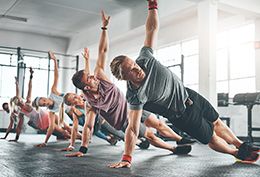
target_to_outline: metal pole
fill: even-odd
[[[252,131],[252,111],[253,105],[249,104],[251,105],[247,105],[248,113],[248,136],[249,142],[253,142]]]
[[[180,66],[181,70],[181,81],[184,82],[184,55],[181,55],[181,62]]]
[[[79,55],[77,55],[76,58],[76,73],[79,69]],[[79,92],[78,91],[77,87],[76,89],[75,87],[75,93]]]
[[[47,86],[47,95],[49,95],[49,88],[50,74],[50,57],[48,54],[48,73]]]

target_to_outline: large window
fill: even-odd
[[[15,76],[17,75],[17,71],[15,66],[17,65],[17,57],[16,55],[6,54],[0,54],[0,97],[1,103],[5,102],[9,102],[10,98],[14,96],[15,96]]]
[[[217,43],[217,93],[224,92],[229,93],[232,98],[236,93],[251,92],[255,92],[256,89],[255,84],[255,51],[253,43],[255,31],[254,24],[248,24],[250,25],[245,25],[241,27],[233,29],[220,33],[217,38],[218,42]]]
[[[45,58],[41,58],[24,56],[24,62],[26,65],[26,67],[30,67],[34,68],[34,76],[32,82],[32,99],[33,99],[38,96],[42,96],[44,97],[48,96],[47,92],[48,88],[48,61],[47,57]],[[28,89],[29,75],[29,69],[26,69],[24,87],[24,97],[26,97]],[[53,82],[53,62],[50,62],[51,69],[49,75],[50,73],[50,78],[49,83],[50,83],[49,87],[49,91],[50,93],[50,88]]]
[[[157,53],[156,58],[164,65],[168,67],[173,72],[181,79],[182,78],[181,73],[181,67],[177,64],[181,64],[181,62],[182,54],[184,57],[184,70],[183,79],[184,85],[191,88],[195,90],[198,90],[198,68],[199,70],[198,63],[198,40],[196,39],[192,39],[194,40],[189,40],[180,42],[176,44],[161,48],[157,50]]]
[[[254,24],[249,24],[233,29],[220,33],[217,36],[216,70],[217,82],[217,91],[218,93],[222,92],[229,93],[232,98],[236,93],[248,92],[256,92],[255,81],[255,59],[254,38],[255,30]],[[177,66],[173,66],[181,63],[181,55],[184,55],[184,72],[183,79],[184,85],[197,91],[198,91],[199,73],[199,48],[198,39],[188,40],[179,42],[171,45],[166,46],[154,51],[154,55],[162,64],[166,66],[180,78],[181,78],[181,69]],[[126,89],[124,82],[115,82],[119,85],[123,87],[124,93]],[[132,58],[136,58],[137,55],[133,55]]]

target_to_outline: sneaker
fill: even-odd
[[[177,145],[190,145],[195,143],[197,141],[183,137],[181,140],[176,142]]]
[[[246,156],[241,154],[241,152],[239,155],[239,152],[236,158],[239,159],[237,160],[243,163],[252,163],[256,162],[259,158],[259,154],[255,151],[251,152],[251,153],[246,155]]]
[[[150,145],[149,141],[148,140],[144,138],[141,138],[138,140],[142,141],[138,144],[136,145],[139,147],[141,148],[139,149],[148,149]]]
[[[189,145],[186,145],[182,146],[178,146],[173,150],[173,154],[179,155],[188,154],[190,152],[191,152],[192,147]]]
[[[260,152],[260,147],[255,146],[251,143],[247,142],[244,142],[239,148],[239,150],[244,151],[252,152],[252,151],[256,152]]]
[[[110,144],[111,145],[116,145],[117,143],[118,142],[116,138],[111,137],[111,138],[107,140]]]
[[[238,152],[236,158],[242,162],[245,163],[252,163],[258,160],[259,156],[258,151],[259,153],[259,148],[255,146],[254,147],[251,143],[245,142],[238,148]]]

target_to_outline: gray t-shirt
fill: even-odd
[[[127,87],[127,92],[126,96],[130,107],[130,109],[137,110],[143,109],[145,104],[153,104],[159,106],[153,106],[153,108],[158,109],[166,110],[172,112],[176,114],[180,114],[184,112],[186,107],[185,103],[188,97],[188,94],[184,86],[178,77],[166,67],[161,64],[154,58],[152,49],[148,47],[143,47],[140,52],[140,54],[136,61],[137,64],[143,69],[146,74],[146,78],[138,89],[135,89],[128,80]],[[156,111],[148,110],[156,113],[161,111],[160,110]]]
[[[63,94],[59,95],[57,95],[53,93],[51,93],[49,97],[49,98],[53,100],[54,102],[53,106],[49,107],[48,106],[48,110],[55,113],[59,112],[60,106],[63,101]]]

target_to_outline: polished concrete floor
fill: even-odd
[[[189,155],[179,156],[173,155],[167,151],[151,147],[147,150],[141,150],[137,148],[133,157],[134,161],[131,169],[111,169],[106,166],[119,160],[123,151],[123,143],[119,142],[116,146],[111,146],[107,143],[95,137],[93,138],[87,155],[80,158],[68,158],[64,156],[67,152],[61,152],[60,149],[67,146],[68,141],[61,141],[55,142],[55,138],[52,137],[51,141],[47,147],[43,148],[36,148],[32,145],[39,143],[44,140],[44,135],[34,135],[22,134],[19,143],[15,143],[4,140],[0,140],[0,177],[18,177],[22,176],[31,177],[56,177],[64,176],[79,177],[83,176],[96,177],[120,177],[118,176],[128,177],[196,177],[259,177],[260,171],[260,160],[253,164],[242,164],[238,162],[231,156],[218,153],[211,150],[205,145],[195,144],[192,151]],[[15,134],[11,134],[9,139],[13,138]],[[0,137],[3,137],[4,133],[0,133]],[[77,143],[77,150],[80,145],[80,143]],[[174,142],[167,142],[174,145]]]

